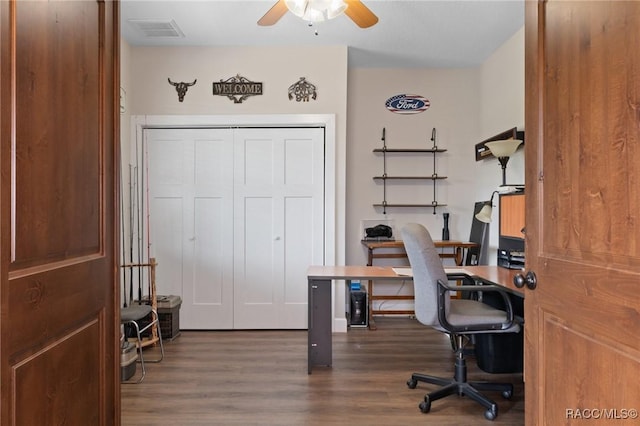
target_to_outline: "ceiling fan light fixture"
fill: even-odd
[[[285,0],[286,8],[295,15],[302,18],[304,15],[306,10],[309,6],[309,0]]]
[[[303,20],[309,22],[313,23],[320,22],[324,21],[326,19],[324,12],[310,7],[309,6],[302,17]]]
[[[343,0],[333,0],[327,10],[327,19],[332,19],[339,16],[344,13],[348,6],[348,4]]]
[[[327,19],[332,19],[344,13],[348,5],[342,0],[285,0],[285,4],[288,10],[297,16],[308,22],[321,22]]]

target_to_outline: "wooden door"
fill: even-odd
[[[568,1],[528,2],[526,6],[525,44],[526,60],[526,243],[527,269],[537,274],[537,289],[525,292],[525,371],[526,425],[597,424],[610,425],[622,418],[632,425],[640,404],[640,195],[640,2]]]
[[[307,329],[307,304],[306,269],[313,264],[324,264],[324,129],[318,128],[238,129],[235,138],[234,221],[234,329]]]
[[[1,127],[0,246],[0,425],[47,425],[52,424],[107,425],[119,424],[119,320],[116,269],[117,247],[114,243],[117,180],[114,171],[117,162],[119,114],[117,106],[119,55],[118,4],[111,1],[1,1],[0,6]]]
[[[147,129],[145,133],[145,141],[149,188],[150,256],[156,258],[158,264],[156,278],[158,294],[180,295],[182,299],[180,326],[185,329],[232,329],[233,323],[233,129]]]

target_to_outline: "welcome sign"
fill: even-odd
[[[262,82],[253,82],[244,77],[243,77],[238,74],[234,77],[229,78],[226,80],[221,80],[213,83],[213,95],[225,96],[236,103],[241,103],[250,96],[259,95],[263,94]]]
[[[414,114],[423,112],[430,107],[430,101],[422,96],[413,94],[399,94],[388,99],[385,103],[386,108],[393,113],[404,114]]]

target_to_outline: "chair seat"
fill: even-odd
[[[465,325],[472,325],[498,323],[506,321],[506,314],[504,311],[497,309],[479,301],[463,299],[454,299],[450,301],[450,309],[447,318],[450,324],[454,326]],[[516,332],[520,331],[520,324],[516,321],[509,328],[502,330],[494,330],[474,331],[473,334],[489,333]]]
[[[139,305],[135,304],[121,309],[120,314],[121,318],[121,322],[137,321],[147,316],[151,313],[152,309],[150,305],[145,304]]]

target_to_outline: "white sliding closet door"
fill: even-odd
[[[232,329],[233,325],[233,134],[231,129],[148,129],[147,133],[150,253],[158,262],[156,278],[158,294],[180,295],[183,301],[180,311],[180,327],[184,329]]]
[[[236,134],[234,197],[234,327],[240,329],[301,329],[307,327],[307,300],[306,271],[310,264],[323,264],[324,240],[324,130],[319,128],[237,129]]]
[[[180,325],[182,329],[303,329],[307,327],[307,304],[306,271],[310,264],[324,264],[324,128],[242,128],[238,129],[146,129],[146,142],[149,196],[150,254],[158,260],[157,280],[158,294],[181,294]]]

